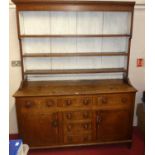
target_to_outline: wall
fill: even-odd
[[[135,86],[138,91],[136,97],[136,107],[141,100],[141,94],[144,89],[145,86],[144,81],[145,81],[144,76],[144,67],[140,68],[136,68],[136,60],[138,57],[143,58],[145,57],[144,51],[145,53],[144,38],[144,24],[145,18],[144,20],[145,13],[144,6],[136,6],[134,17],[134,23],[133,36],[131,50],[130,64],[129,77],[131,81],[131,83]],[[21,77],[20,67],[12,67],[11,65],[11,61],[14,60],[19,60],[19,48],[18,43],[16,26],[15,9],[13,5],[10,5],[10,30],[9,28],[10,34],[10,62],[9,60],[10,66],[10,93],[9,97],[10,101],[9,111],[10,113],[10,121],[9,119],[10,127],[10,133],[16,133],[18,132],[15,108],[14,99],[12,96],[14,92],[18,89],[19,85],[20,85]],[[137,123],[136,120],[136,114],[134,117],[134,125],[138,124]],[[144,2],[143,0],[139,0],[138,3],[140,4]]]
[[[136,65],[136,59],[139,58],[145,58],[145,10],[143,9],[136,9],[134,15],[134,23],[133,28],[134,26],[133,33],[133,38],[131,44],[131,51],[130,60],[129,73],[129,77],[131,82],[135,87],[138,91],[136,95],[136,102],[135,109],[136,111],[137,103],[141,103],[142,93],[142,92],[145,88],[145,65],[144,63],[144,67],[137,68]],[[136,115],[134,115],[134,125],[138,124],[137,123]]]

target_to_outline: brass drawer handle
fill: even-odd
[[[72,104],[72,101],[70,100],[66,100],[65,103],[66,106],[68,106]]]
[[[87,105],[91,102],[90,101],[89,99],[85,99],[84,101],[83,99],[83,104],[86,105]]]
[[[55,106],[54,105],[54,101],[51,100],[46,102],[47,107]]]
[[[66,115],[67,119],[72,119],[72,114],[71,113],[67,113]]]
[[[122,103],[126,103],[127,102],[127,98],[125,97],[124,96],[121,100]]]
[[[53,120],[52,123],[53,128],[54,127],[58,127],[58,121],[57,120]]]
[[[25,105],[26,108],[31,108],[33,104],[32,102],[28,101],[27,101]]]

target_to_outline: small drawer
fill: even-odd
[[[60,99],[59,100],[59,106],[64,107],[83,107],[86,106],[84,107],[91,106],[93,102],[92,97],[86,96],[77,96],[79,97],[75,96],[73,97],[64,97]]]
[[[48,108],[49,109],[50,108],[57,107],[57,102],[56,98],[45,98],[40,100],[40,104],[41,108],[46,108],[44,109]]]
[[[79,120],[91,120],[92,116],[92,112],[90,111],[71,111],[67,112],[64,112],[63,115],[64,121],[68,121]]]
[[[92,123],[90,122],[86,122],[78,123],[80,122],[76,123],[66,123],[64,126],[64,133],[67,133],[68,135],[68,133],[76,135],[80,133],[88,133],[92,132]]]
[[[79,106],[86,107],[91,107],[93,103],[93,98],[90,96],[81,96],[78,98],[78,102]]]
[[[18,105],[19,110],[21,110],[23,112],[27,112],[28,111],[33,112],[39,109],[39,105],[36,101],[35,99],[29,98],[24,98],[20,99],[17,99],[16,102],[17,107]]]
[[[101,105],[106,106],[113,105],[126,106],[130,106],[128,105],[132,104],[133,100],[133,96],[130,94],[105,94],[97,96],[95,98],[95,104],[99,106],[103,106]]]
[[[63,107],[73,107],[77,105],[77,98],[75,97],[62,97],[64,98],[60,98],[58,101],[58,106]]]
[[[92,136],[89,134],[85,134],[83,135],[76,135],[78,136],[74,135],[68,135],[64,136],[64,143],[67,144],[78,144],[87,143],[92,141]]]
[[[57,106],[57,102],[56,98],[47,97],[43,98],[45,97],[32,97],[34,98],[30,97],[32,98],[21,98],[16,100],[16,104],[18,104],[19,109],[23,112],[29,112],[27,111],[35,112],[35,111],[39,112],[48,111],[52,109],[52,107],[56,107]]]

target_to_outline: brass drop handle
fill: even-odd
[[[58,121],[57,120],[53,120],[52,123],[53,128],[54,127],[58,127]]]
[[[71,105],[72,103],[72,101],[70,100],[66,100],[65,103],[67,106]]]
[[[127,101],[127,97],[126,99],[125,97],[121,99],[122,103],[126,103]]]
[[[71,119],[72,118],[72,114],[71,113],[67,113],[66,115],[67,119]]]
[[[89,99],[85,99],[84,101],[83,99],[83,104],[86,105],[88,105],[90,101]]]
[[[27,101],[25,105],[26,108],[31,108],[33,104],[32,102],[28,101]]]
[[[50,107],[54,105],[54,101],[51,100],[46,102],[47,107]]]
[[[107,97],[102,97],[101,102],[102,104],[106,104],[108,101]]]

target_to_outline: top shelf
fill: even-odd
[[[73,34],[68,35],[70,34],[64,34],[50,35],[44,35],[46,34],[42,35],[36,35],[32,34],[30,35],[20,35],[19,38],[40,38],[38,37],[42,38],[55,37],[131,37],[131,35],[127,34],[102,34],[104,35],[100,34],[91,34],[93,35],[89,34],[88,35],[86,34],[81,34],[77,35]]]
[[[60,11],[133,11],[135,3],[136,2],[127,2],[105,1],[87,1],[79,0],[81,1],[75,0],[77,1],[73,0],[12,0],[17,6],[17,10],[20,11],[37,11],[42,10],[49,11],[47,10]]]

